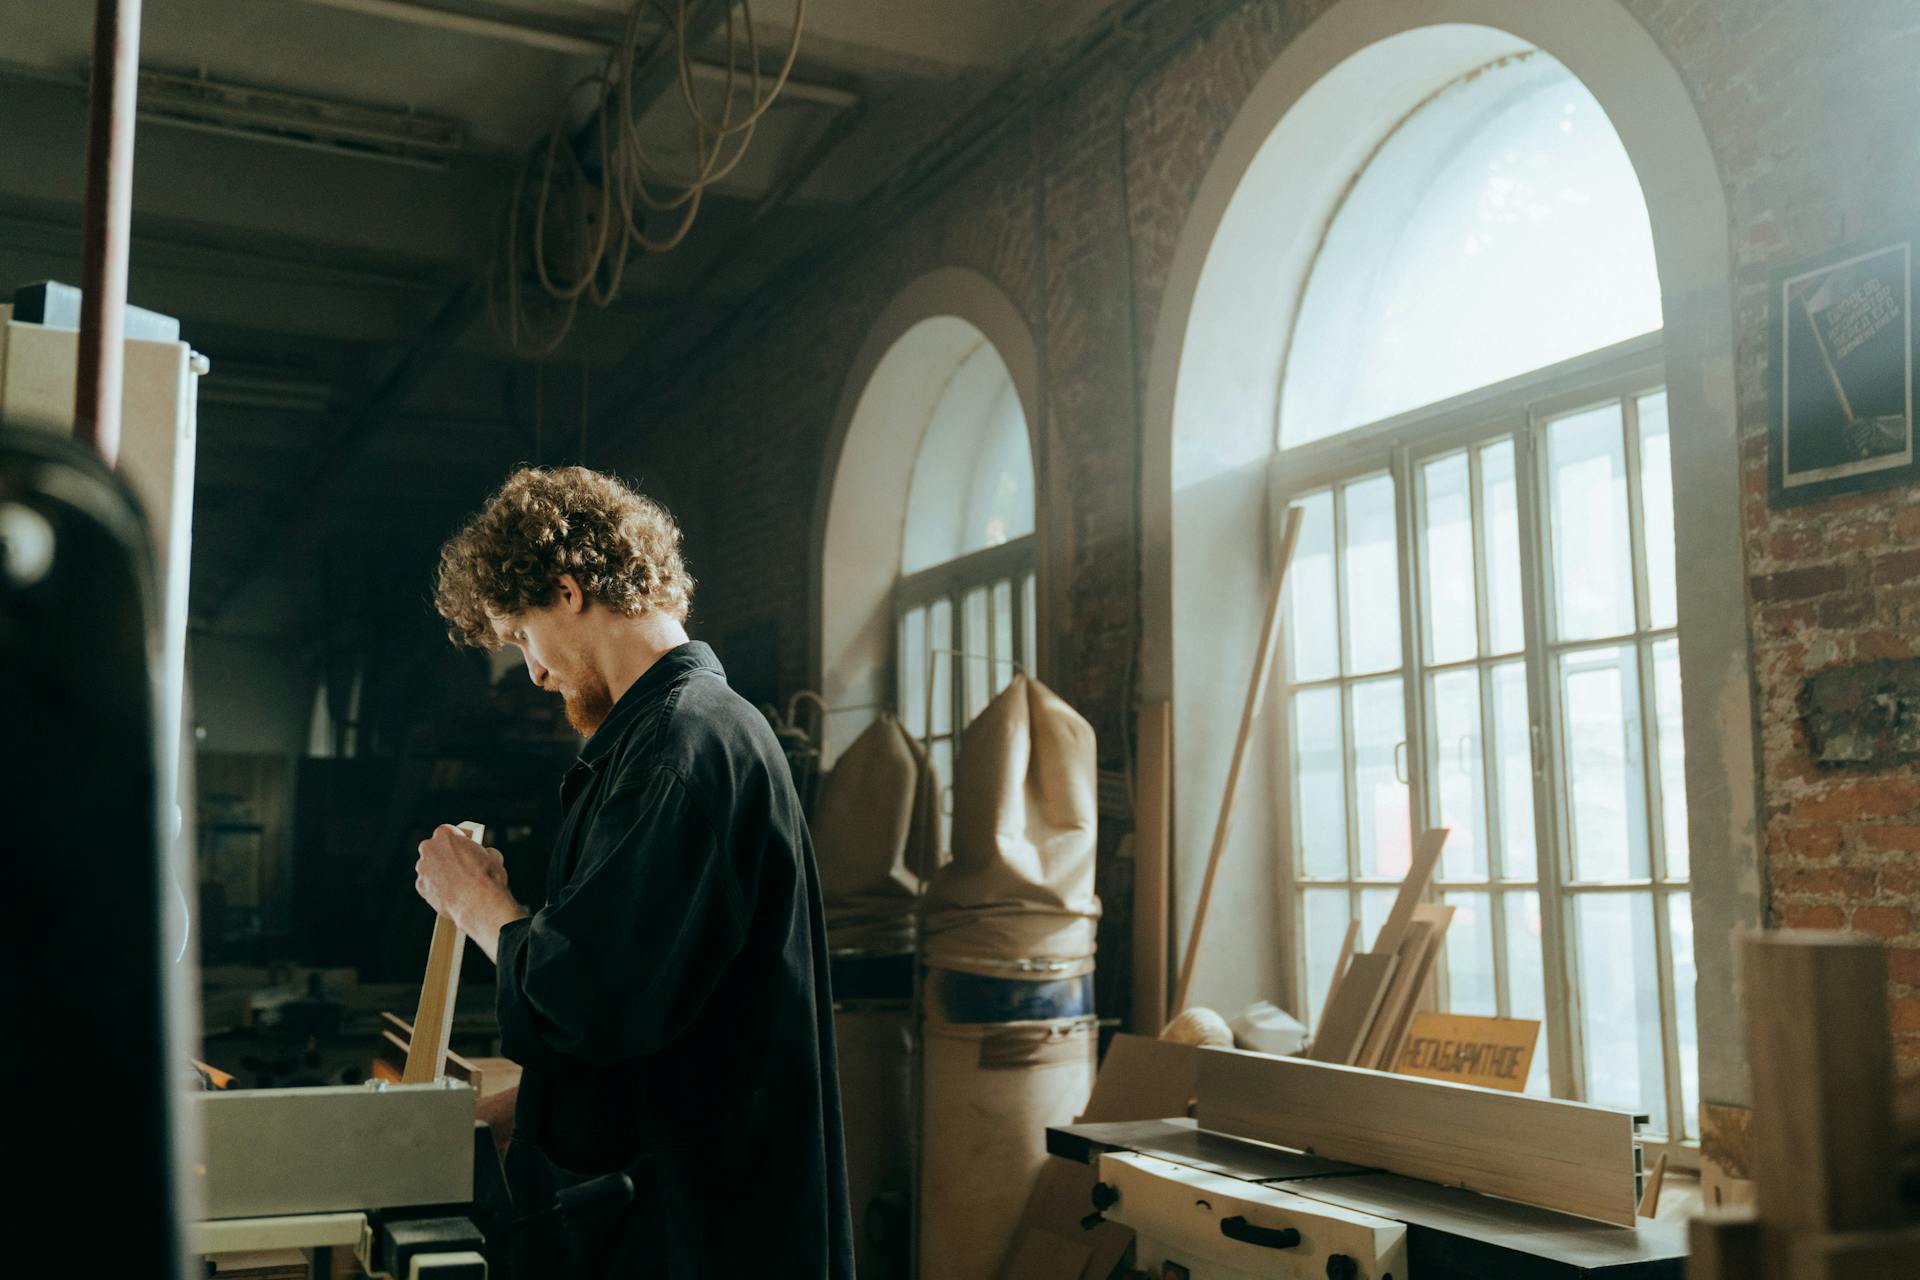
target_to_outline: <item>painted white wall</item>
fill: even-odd
[[[1538,47],[1565,64],[1603,105],[1630,156],[1650,210],[1661,282],[1675,486],[1693,497],[1676,512],[1689,808],[1703,1097],[1709,1102],[1743,1103],[1747,1088],[1733,988],[1731,932],[1760,922],[1756,776],[1744,622],[1725,200],[1704,131],[1682,81],[1652,38],[1616,0],[1541,5],[1528,0],[1342,0],[1284,50],[1248,97],[1200,187],[1175,252],[1148,366],[1143,475],[1143,698],[1171,698],[1175,708],[1175,929],[1183,940],[1206,857],[1266,590],[1268,543],[1261,472],[1274,451],[1280,357],[1313,251],[1343,188],[1396,121],[1442,84],[1502,54]],[[1271,785],[1247,787],[1215,898],[1247,907],[1245,927],[1213,920],[1195,978],[1195,1002],[1232,1008],[1250,995],[1290,999],[1282,954],[1249,961],[1249,941],[1278,918],[1274,885],[1285,844],[1273,772],[1254,772]]]

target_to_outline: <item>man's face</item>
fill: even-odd
[[[584,737],[596,731],[614,705],[608,682],[590,661],[585,643],[585,614],[561,603],[507,617],[493,617],[490,625],[502,642],[520,649],[531,679],[539,688],[562,696],[569,724]]]

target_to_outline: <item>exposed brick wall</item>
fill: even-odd
[[[649,452],[676,451],[693,474],[709,535],[690,551],[703,582],[697,611],[710,636],[759,618],[778,621],[782,681],[791,689],[805,682],[812,523],[832,409],[857,346],[888,299],[934,266],[967,265],[995,280],[1021,308],[1042,347],[1045,421],[1037,426],[1043,486],[1069,574],[1065,615],[1047,618],[1055,644],[1054,684],[1095,723],[1103,769],[1120,768],[1131,729],[1132,668],[1140,637],[1139,406],[1145,360],[1167,271],[1198,184],[1247,93],[1283,47],[1332,0],[1168,1],[1109,42],[1095,62],[1057,85],[963,175],[823,277],[770,302],[758,323],[738,329],[669,401],[649,406],[630,446],[642,466]],[[1920,777],[1911,767],[1817,767],[1801,724],[1802,684],[1810,673],[1845,664],[1920,655],[1920,492],[1898,491],[1773,512],[1765,505],[1769,272],[1862,235],[1920,219],[1920,9],[1896,0],[1625,0],[1675,63],[1694,98],[1720,166],[1731,218],[1739,430],[1770,910],[1774,923],[1851,929],[1893,940],[1895,1024],[1905,1067],[1920,1072]],[[1103,850],[1102,1009],[1123,1010],[1124,877],[1110,855],[1121,822],[1107,822]]]

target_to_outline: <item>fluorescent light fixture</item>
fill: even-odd
[[[463,146],[463,134],[457,125],[406,111],[377,108],[213,80],[204,76],[186,76],[144,71],[139,76],[138,117],[149,122],[360,158],[442,170]]]

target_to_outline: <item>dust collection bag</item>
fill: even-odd
[[[926,751],[893,716],[882,716],[864,731],[838,759],[822,790],[811,826],[821,881],[830,946],[837,952],[903,953],[913,948],[914,914],[924,879],[936,863],[935,785]]]
[[[1100,907],[1095,891],[1096,785],[1095,739],[1091,725],[1045,685],[1018,674],[963,732],[953,784],[952,859],[933,876],[923,905],[923,958],[929,966],[988,974],[1002,974],[1010,961],[1091,962]]]

